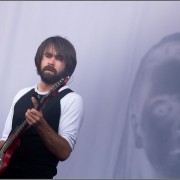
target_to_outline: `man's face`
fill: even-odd
[[[153,71],[150,81],[151,81],[151,85],[149,93],[143,107],[140,123],[141,135],[143,147],[150,162],[154,168],[166,177],[180,177],[180,115],[180,61],[172,61],[173,62],[163,64]]]
[[[49,84],[53,84],[60,80],[63,76],[63,75],[65,68],[66,65],[64,61],[60,55],[58,54],[57,54],[56,50],[52,47],[50,48],[49,48],[44,51],[41,63],[41,70],[40,74],[41,78],[45,83]]]

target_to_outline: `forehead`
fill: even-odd
[[[143,60],[144,62],[144,68],[142,65],[141,69],[151,67],[155,66],[166,61],[171,61],[172,59],[176,59],[180,61],[180,42],[178,41],[172,41],[174,42],[169,41],[171,42],[160,43],[154,46],[147,54]]]
[[[165,62],[161,64],[160,64],[152,70],[149,80],[151,84],[151,90],[154,95],[158,94],[167,93],[175,93],[180,92],[180,61],[175,59],[171,59],[173,60]]]
[[[179,93],[180,91],[180,43],[178,42],[171,42],[161,45],[153,54],[152,52],[153,59],[149,59],[155,62],[150,65],[149,80],[151,84],[151,91],[152,95],[169,93],[173,94],[174,93]]]
[[[143,59],[143,64],[142,62],[141,66],[138,71],[139,73],[135,80],[135,84],[132,95],[133,96],[132,101],[136,101],[134,102],[139,108],[145,105],[143,104],[156,96],[167,95],[180,94],[180,43],[178,42],[169,42],[153,47],[155,48],[152,48],[148,55]]]
[[[43,53],[49,53],[54,54],[58,54],[57,47],[56,49],[54,45],[50,45],[45,48]]]
[[[178,80],[180,69],[180,42],[178,41],[171,41],[169,42],[162,42],[156,45],[145,55],[139,68],[138,71],[139,76],[137,82],[140,81],[142,83],[138,82],[142,85],[146,84],[147,81],[153,83],[155,87],[157,84],[157,89],[161,83],[166,82],[167,86],[169,86],[170,81],[176,82],[174,81]]]

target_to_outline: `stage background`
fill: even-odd
[[[160,1],[162,2],[150,1],[96,1],[89,1],[85,2],[81,1],[43,1],[21,1],[0,2],[0,85],[1,83],[0,96],[1,101],[0,118],[1,123],[0,132],[2,134],[4,124],[14,95],[22,88],[34,85],[39,82],[39,76],[37,76],[34,61],[36,51],[41,42],[48,37],[58,35],[65,37],[73,43],[77,52],[77,68],[70,82],[69,86],[83,97],[85,108],[85,118],[79,134],[78,140],[74,150],[69,159],[63,162],[58,164],[58,173],[55,177],[56,179],[63,178],[125,178],[121,169],[123,165],[121,162],[122,135],[126,118],[128,99],[135,74],[142,56],[148,51],[150,47],[160,40],[166,35],[180,31],[180,2]]]

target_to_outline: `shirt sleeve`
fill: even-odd
[[[12,121],[14,110],[14,103],[12,103],[11,107],[8,114],[5,124],[5,125],[2,135],[1,140],[6,141],[10,133],[12,126]]]
[[[73,151],[75,145],[82,122],[84,118],[84,108],[83,101],[82,97],[74,92],[71,92],[61,99],[60,104],[61,102],[61,114],[59,126],[59,134],[66,139],[69,143]]]
[[[15,96],[12,102],[8,115],[6,120],[4,129],[3,130],[2,136],[0,140],[6,141],[11,131],[12,127],[12,122],[14,111],[14,107],[19,98],[32,88],[33,87],[28,87],[30,88],[25,88],[19,91]]]

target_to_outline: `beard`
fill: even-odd
[[[63,76],[64,75],[64,71],[60,72],[57,72],[55,68],[52,66],[45,66],[40,72],[39,74],[41,78],[41,80],[45,82],[45,83],[50,85],[55,83],[59,81]],[[47,73],[44,71],[48,70],[52,72],[53,72],[53,74]]]

